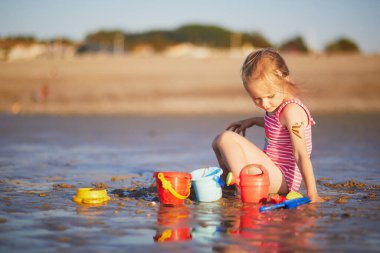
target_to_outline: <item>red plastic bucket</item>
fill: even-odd
[[[154,172],[154,176],[156,180],[157,189],[160,202],[165,205],[183,205],[183,201],[190,195],[191,179],[191,173],[175,172]]]
[[[266,202],[268,196],[270,183],[269,182],[269,176],[267,170],[262,165],[250,164],[243,168],[240,174],[241,198],[243,202],[254,203]],[[257,169],[261,170],[262,174],[256,174]]]

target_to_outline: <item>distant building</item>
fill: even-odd
[[[41,56],[45,54],[47,50],[46,46],[41,44],[24,45],[20,44],[15,46],[10,49],[6,57],[8,61],[23,60],[27,60],[36,58]]]
[[[7,49],[0,49],[0,59],[3,60],[10,61],[25,60],[29,60],[39,58],[64,58],[71,57],[75,55],[76,50],[75,46],[71,45],[66,45],[59,43],[56,42],[52,43],[44,43],[22,44],[17,44]]]
[[[188,56],[196,58],[205,58],[210,56],[213,50],[207,47],[196,46],[190,43],[181,43],[167,48],[164,53],[168,56],[175,57]]]

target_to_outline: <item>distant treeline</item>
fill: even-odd
[[[17,45],[30,45],[38,43],[41,44],[48,44],[59,43],[65,45],[76,45],[77,43],[69,39],[65,38],[56,38],[48,40],[39,40],[37,39],[33,36],[27,35],[29,36],[18,36],[0,37],[0,48],[3,49],[9,49],[14,46]]]
[[[139,33],[128,33],[121,30],[102,30],[89,34],[85,37],[84,41],[78,44],[78,53],[94,52],[107,51],[105,52],[126,51],[133,51],[142,46],[148,46],[157,52],[161,52],[171,46],[182,43],[190,43],[194,45],[220,49],[236,48],[248,45],[257,48],[272,47],[277,48],[282,51],[287,51],[303,53],[309,53],[311,50],[300,35],[286,41],[279,45],[275,45],[261,34],[257,32],[251,33],[244,33],[232,31],[219,26],[196,24],[185,25],[173,30],[156,30]],[[340,38],[326,45],[324,51],[328,53],[342,52],[345,53],[360,52],[358,45],[350,39],[346,38]],[[32,43],[37,41],[32,37],[12,37],[0,39],[0,47],[13,45],[16,41],[27,43]],[[66,44],[77,44],[67,39],[61,38],[49,41],[44,41],[44,43],[60,42]]]
[[[245,33],[235,32],[218,26],[197,24],[188,24],[180,27],[174,30],[157,30],[140,33],[126,33],[120,30],[106,31],[99,31],[87,35],[79,50],[80,52],[105,50],[108,51],[114,51],[116,46],[121,45],[123,50],[132,51],[137,47],[144,45],[152,47],[155,51],[160,52],[173,45],[181,43],[190,43],[197,46],[203,46],[207,47],[225,49],[233,47],[240,47],[245,45],[249,45],[256,48],[275,47],[282,51],[287,51],[305,53],[311,52],[311,50],[300,35],[286,41],[280,45],[276,45],[271,42],[261,34],[257,32],[251,33]],[[325,52],[329,53],[342,52],[360,52],[359,48],[355,42],[347,38],[341,38],[326,45]]]

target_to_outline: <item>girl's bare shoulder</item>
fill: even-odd
[[[283,126],[284,126],[295,123],[301,123],[303,122],[306,126],[308,123],[308,118],[306,113],[304,109],[299,105],[295,103],[289,103],[289,104],[285,106],[280,115],[280,121]]]

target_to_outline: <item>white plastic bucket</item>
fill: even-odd
[[[209,167],[207,168],[202,168],[191,172],[193,189],[194,189],[197,200],[201,202],[211,202],[219,200],[222,196],[222,187],[224,183],[220,177],[224,171],[220,168],[216,167]]]

